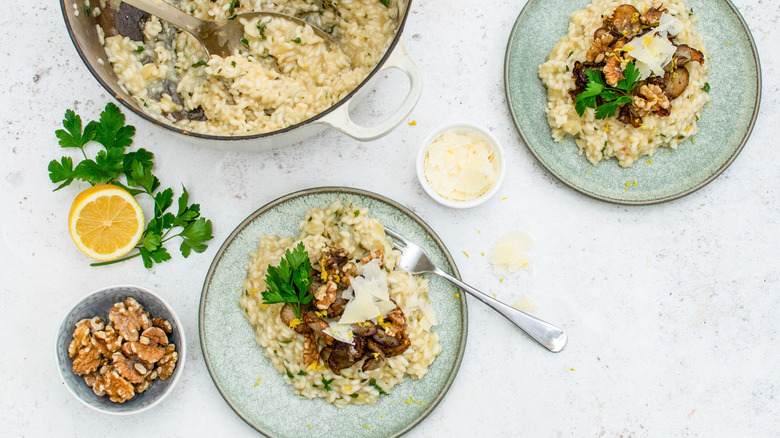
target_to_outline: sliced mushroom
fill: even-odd
[[[401,344],[401,340],[397,338],[388,335],[383,328],[377,328],[377,331],[372,337],[373,340],[380,345],[383,351],[393,348],[397,347]]]
[[[693,61],[698,62],[701,66],[704,61],[704,56],[702,52],[696,50],[685,44],[677,45],[676,51],[671,62],[665,66],[665,71],[673,71]]]
[[[656,27],[660,24],[660,20],[663,13],[667,13],[669,11],[664,8],[658,8],[652,7],[645,12],[640,18],[642,24],[652,27]]]
[[[380,345],[371,339],[367,339],[366,346],[368,350],[367,354],[367,358],[362,367],[362,371],[372,371],[380,367],[384,364],[385,360],[385,355]]]
[[[324,332],[329,328],[329,324],[321,318],[317,317],[313,311],[309,311],[303,318],[303,322],[315,332],[322,338],[326,345],[332,346],[335,341],[333,337]]]
[[[130,38],[131,40],[140,42],[144,41],[143,31],[146,21],[150,18],[150,14],[127,4],[122,1],[114,13],[114,24],[118,33],[123,36]],[[112,8],[103,8],[107,10]]]
[[[618,121],[619,121],[625,124],[631,124],[635,128],[639,128],[642,124],[642,118],[636,114],[633,108],[633,104],[625,104],[621,109],[618,116]]]
[[[395,347],[387,349],[382,349],[387,357],[391,357],[400,355],[405,351],[411,346],[411,342],[407,335],[404,333],[399,345]]]
[[[690,76],[688,71],[685,67],[672,71],[666,73],[663,78],[663,88],[666,95],[667,95],[671,101],[681,95],[688,86]]]
[[[636,35],[642,26],[640,19],[640,12],[633,6],[625,4],[624,5],[618,6],[612,15],[607,21],[621,36],[630,38]]]
[[[377,328],[375,324],[371,321],[364,321],[366,322],[352,324],[351,327],[353,334],[366,338],[372,336],[377,332]]]
[[[340,375],[341,370],[350,367],[356,363],[362,358],[365,347],[365,340],[358,336],[353,336],[353,343],[347,343],[336,341],[329,356],[328,361],[329,366],[335,374]]]
[[[605,27],[600,27],[602,28],[597,29],[594,34],[594,40],[597,40],[606,35],[610,35],[611,33],[609,29]]]
[[[333,349],[330,347],[324,347],[320,352],[320,357],[324,364],[325,363],[329,363],[329,358]]]
[[[284,304],[280,311],[280,317],[283,323],[290,327],[298,333],[304,333],[308,331],[310,327],[306,324],[303,324],[299,319],[295,325],[293,322],[297,319],[294,311],[289,304]]]
[[[334,318],[342,315],[346,306],[349,301],[341,297],[341,292],[338,292],[336,298],[332,304],[328,307],[327,312],[327,316],[330,318]]]

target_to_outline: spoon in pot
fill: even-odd
[[[254,20],[263,17],[273,17],[285,19],[303,25],[310,25],[316,34],[324,40],[328,46],[335,43],[331,36],[320,28],[299,18],[279,13],[266,11],[241,13],[227,19],[211,21],[202,20],[188,14],[163,0],[121,0],[134,7],[156,16],[193,35],[201,44],[209,56],[216,55],[223,57],[231,56],[246,46],[242,41],[244,37],[244,27],[238,19]]]

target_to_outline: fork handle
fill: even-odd
[[[455,278],[438,268],[433,273],[451,282],[501,314],[546,348],[553,352],[560,352],[567,345],[567,335],[559,328],[497,300],[461,281]]]

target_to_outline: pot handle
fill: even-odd
[[[397,68],[406,74],[410,83],[410,89],[400,106],[386,119],[373,126],[362,126],[355,123],[350,117],[349,113],[352,100],[345,103],[326,116],[322,118],[321,122],[339,130],[344,133],[360,141],[371,141],[386,135],[411,114],[421,95],[422,89],[422,75],[419,69],[409,56],[403,45],[399,44],[383,66],[379,69],[377,73],[390,68]]]

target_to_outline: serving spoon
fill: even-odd
[[[163,0],[121,0],[134,7],[156,16],[189,33],[199,41],[209,56],[216,55],[223,57],[231,56],[241,49],[246,47],[242,41],[244,37],[244,27],[238,19],[254,20],[263,17],[275,17],[295,22],[302,25],[308,25],[312,27],[316,35],[322,38],[329,46],[336,43],[324,30],[302,19],[288,15],[269,11],[250,12],[238,14],[228,19],[210,21],[200,19],[188,14]]]

